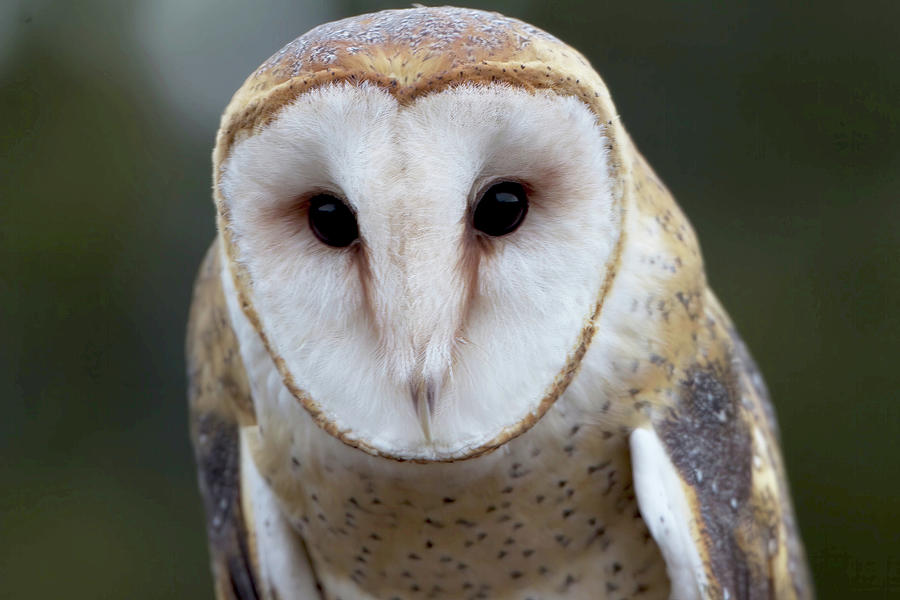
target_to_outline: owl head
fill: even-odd
[[[418,8],[365,15],[320,26],[285,46],[247,79],[224,113],[214,155],[214,189],[226,265],[242,310],[263,341],[283,384],[321,427],[344,442],[373,454],[404,460],[443,461],[464,459],[492,450],[533,426],[569,385],[593,339],[620,261],[631,164],[621,148],[629,143],[603,82],[581,55],[542,30],[498,14],[454,8]]]

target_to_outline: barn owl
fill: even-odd
[[[696,236],[674,200],[630,140],[601,79],[581,54],[534,26],[497,14],[465,9],[420,7],[365,15],[320,26],[285,46],[249,77],[224,111],[213,157],[218,234],[200,270],[191,312],[187,344],[192,430],[218,599],[384,599],[811,598],[812,591],[786,485],[775,420],[761,375],[706,281]]]

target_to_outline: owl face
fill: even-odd
[[[220,190],[230,218],[232,241],[250,282],[248,295],[270,349],[301,395],[316,404],[322,418],[340,438],[376,453],[402,459],[443,460],[468,457],[539,416],[560,392],[561,380],[585,339],[620,231],[620,216],[611,192],[604,129],[581,101],[547,92],[529,92],[502,84],[456,86],[404,104],[376,85],[331,84],[303,93],[261,131],[237,143],[222,167]]]

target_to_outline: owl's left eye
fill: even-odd
[[[309,221],[310,227],[317,238],[325,244],[334,247],[346,247],[358,238],[359,234],[356,218],[352,210],[341,200],[333,196],[325,194],[319,194],[310,199],[309,214]]]

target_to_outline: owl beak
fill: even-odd
[[[410,384],[412,399],[416,414],[426,442],[431,443],[432,439],[431,430],[431,420],[437,391],[437,387],[433,379],[419,376],[414,378]]]

